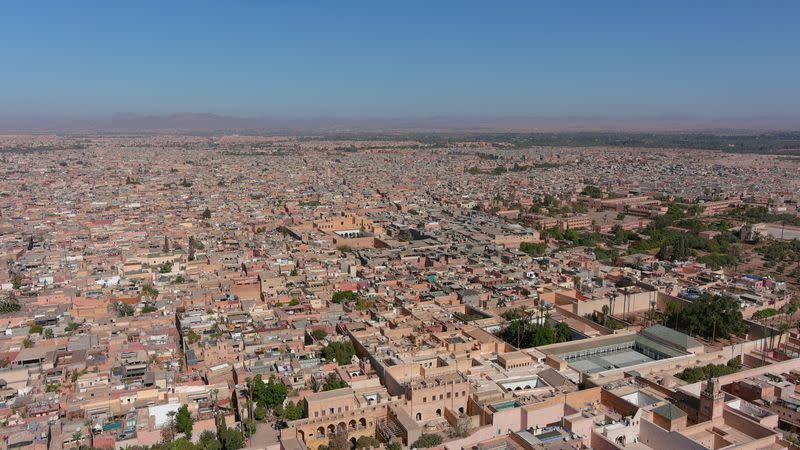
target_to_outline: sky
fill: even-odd
[[[495,1],[202,1],[31,1],[5,2],[0,13],[0,117],[36,116],[97,117],[118,113],[159,114],[198,112],[247,117],[324,117],[373,118],[453,116],[501,117],[506,116],[599,116],[800,117],[800,3],[796,1]]]

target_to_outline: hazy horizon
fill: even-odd
[[[716,132],[724,130],[733,131],[800,131],[800,120],[778,117],[699,117],[684,115],[669,115],[629,117],[575,116],[556,117],[538,116],[484,116],[464,115],[416,117],[284,117],[272,116],[250,117],[226,116],[209,113],[181,113],[154,115],[123,113],[87,118],[33,116],[25,117],[0,117],[0,133],[29,132],[73,132],[200,131],[208,132],[225,131],[346,131],[451,132],[551,132],[609,131],[632,132]]]

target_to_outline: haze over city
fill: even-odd
[[[0,409],[0,450],[800,450],[800,78],[798,2],[371,2],[130,2],[46,2],[6,4],[0,11]]]
[[[446,118],[453,126],[487,119],[493,127],[547,126],[544,119],[567,122],[571,119],[600,128],[650,125],[658,129],[660,121],[691,127],[693,120],[711,126],[786,128],[800,119],[800,90],[796,89],[799,4],[791,1],[756,2],[569,2],[554,4],[512,1],[499,6],[484,2],[407,2],[392,4],[347,1],[323,6],[294,2],[239,2],[234,8],[215,2],[143,2],[120,4],[88,2],[19,2],[5,6],[0,22],[1,56],[4,68],[0,75],[0,117],[20,127],[40,123],[64,124],[64,119],[108,119],[120,113],[153,116],[198,113],[254,119],[267,128],[272,123],[305,125],[342,123],[353,126],[376,119],[402,119],[423,125],[426,118]]]

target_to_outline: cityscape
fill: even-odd
[[[31,64],[30,81],[11,70],[0,77],[0,276],[0,450],[404,450],[713,450],[800,449],[800,116],[798,91],[787,90],[728,116],[727,95],[712,99],[711,88],[641,99],[654,115],[619,101],[620,114],[598,114],[594,108],[613,106],[590,98],[558,111],[519,94],[525,110],[491,86],[520,83],[501,48],[506,43],[539,43],[515,17],[567,25],[570,10],[533,11],[529,5],[497,6],[366,6],[347,2],[339,7],[260,4],[105,6],[79,2],[69,12],[48,4],[41,22],[27,6],[9,7],[9,18],[46,33],[23,49],[0,50],[0,58],[17,67]],[[440,91],[403,96],[408,85],[366,62],[351,65],[349,57],[384,58],[352,49],[385,44],[381,51],[400,59],[430,51],[416,46],[417,32],[454,55],[414,74],[434,87],[442,70],[462,73],[460,43],[428,33],[457,25],[474,27],[459,36],[480,51],[497,51],[495,71],[453,78],[452,94],[466,97],[473,88],[485,90],[485,109],[467,107]],[[324,12],[344,14],[340,25],[363,41],[351,48],[351,35],[326,28],[276,58],[289,66],[307,56],[310,70],[274,82],[295,86],[269,104],[260,95],[273,74],[249,72],[240,56],[278,37],[312,30]],[[783,52],[767,52],[762,28],[782,24],[800,11],[796,5],[758,6],[717,3],[754,40],[744,47],[796,75]],[[602,14],[629,20],[667,16],[649,36],[673,19],[686,34],[718,31],[715,15],[700,6],[679,5],[676,15],[609,6]],[[145,27],[156,36],[168,25],[179,30],[158,49],[144,35],[104,56],[102,33],[118,44],[144,9],[164,15]],[[161,66],[188,36],[208,43],[207,74],[185,58]],[[144,95],[128,80],[145,51],[163,85]],[[77,80],[83,53],[116,60],[97,79]],[[313,83],[354,76],[359,83],[339,82],[347,103],[328,93],[311,102]],[[233,83],[215,80],[238,75],[254,90],[246,110]],[[783,81],[756,74],[731,95],[750,105],[746,86]],[[37,71],[41,55],[59,60],[65,76]],[[683,96],[705,96],[710,109],[683,109]],[[341,67],[316,51],[327,36]],[[256,16],[281,29],[241,29]],[[800,36],[793,25],[784,37],[796,51]],[[172,113],[208,103],[210,113]],[[60,102],[74,94],[82,97],[72,111]],[[219,20],[215,38],[199,25]],[[618,56],[602,34],[603,54]],[[79,36],[86,48],[58,42]],[[387,109],[371,111],[370,94]],[[419,18],[401,25],[386,17]],[[197,80],[177,76],[198,68]],[[372,91],[381,82],[396,94]],[[721,34],[696,41],[709,47]],[[700,71],[697,84],[714,77]],[[209,79],[219,92],[201,88]]]

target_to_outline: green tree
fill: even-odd
[[[158,297],[159,293],[158,289],[157,289],[153,286],[150,284],[145,284],[142,288],[142,295],[148,298],[149,298],[153,299]]]
[[[12,296],[0,302],[0,314],[5,314],[10,313],[17,312],[21,310],[21,306],[13,296]]]
[[[304,414],[304,410],[303,403],[301,402],[294,403],[293,401],[288,401],[285,406],[284,406],[277,412],[278,416],[287,421],[297,420],[303,418]]]
[[[590,185],[586,186],[582,192],[582,194],[588,196],[592,198],[599,198],[603,195],[601,189],[596,186]]]
[[[533,257],[537,257],[542,256],[546,253],[546,246],[544,243],[540,243],[522,242],[519,247],[519,250]]]
[[[273,409],[277,406],[283,403],[288,393],[287,387],[281,383],[275,382],[275,377],[271,376],[268,382],[264,383],[260,374],[255,376],[251,382],[250,389],[254,400],[257,404],[269,409]]]
[[[266,419],[267,415],[267,408],[260,404],[257,404],[254,409],[253,413],[255,420],[259,421],[263,421]]]
[[[187,439],[191,439],[192,433],[193,424],[193,420],[188,410],[188,406],[184,404],[178,410],[176,416],[176,430],[179,432],[184,433]]]
[[[730,374],[735,373],[740,370],[741,365],[737,358],[732,359],[726,364],[710,364],[700,367],[686,368],[675,376],[689,383],[694,383],[698,381],[705,380]]]
[[[689,207],[687,211],[689,215],[694,216],[698,216],[702,214],[704,210],[703,206],[699,204],[693,204],[693,205]]]
[[[357,439],[356,443],[355,448],[359,450],[364,449],[375,448],[379,446],[379,442],[374,437],[368,436],[362,436]]]
[[[327,375],[326,380],[322,388],[323,391],[329,391],[348,387],[348,385],[345,381],[340,378],[336,372],[332,372]]]
[[[209,430],[204,430],[200,435],[199,440],[197,444],[198,450],[222,450],[222,446],[214,432]]]
[[[189,330],[189,331],[186,336],[186,338],[189,344],[194,344],[200,341],[201,338],[199,334],[192,330]]]
[[[715,295],[703,294],[679,312],[678,325],[690,334],[696,334],[708,338],[728,338],[733,335],[740,335],[745,331],[746,327],[741,312],[739,303],[731,297],[726,295]]]
[[[316,329],[311,332],[311,336],[316,340],[320,340],[324,339],[328,335],[326,331],[320,329]]]
[[[29,334],[40,334],[40,336],[43,332],[43,327],[40,325],[35,323],[30,326],[29,330]]]
[[[358,293],[348,290],[342,291],[337,291],[333,293],[331,301],[334,303],[341,303],[344,301],[354,301],[358,297]]]
[[[355,354],[355,350],[352,343],[349,341],[344,342],[331,342],[322,349],[322,356],[329,361],[335,361],[340,365],[346,365],[351,363],[352,358]]]
[[[442,438],[440,435],[436,434],[423,433],[412,445],[412,447],[421,448],[427,448],[436,446],[442,444]]]
[[[169,444],[175,440],[177,429],[176,431],[175,416],[176,415],[175,411],[171,411],[167,413],[168,417],[167,422],[162,428],[161,430],[162,444]]]
[[[114,303],[114,308],[119,315],[123,317],[131,316],[135,313],[135,308],[130,304],[119,301]]]
[[[13,278],[12,279],[12,288],[15,290],[19,290],[21,287],[23,279],[21,275],[19,274],[14,274]]]
[[[244,437],[242,433],[235,429],[226,427],[219,431],[219,439],[222,444],[222,450],[238,450],[244,447]]]

